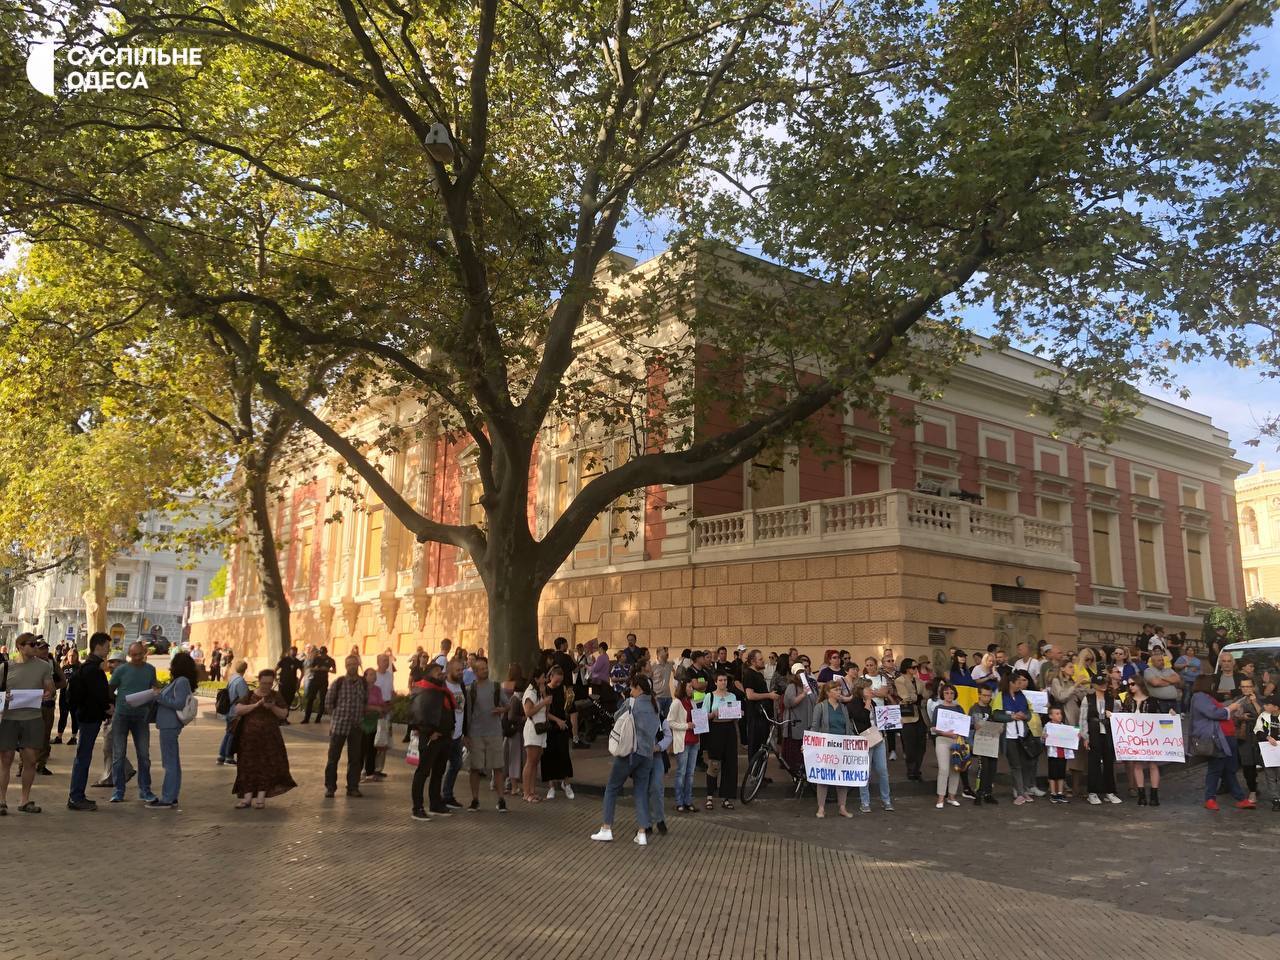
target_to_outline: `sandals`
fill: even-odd
[[[235,804],[234,809],[248,809],[251,805],[251,801],[247,799],[242,799]]]
[[[252,804],[253,808],[258,809],[265,809],[265,799],[253,799]]]
[[[710,797],[708,797],[705,802],[705,810],[712,810],[714,807],[714,800]]]
[[[722,808],[728,810],[734,810],[734,804],[732,800],[727,799],[722,801]]]

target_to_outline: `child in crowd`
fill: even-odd
[[[972,788],[975,806],[983,803],[994,804],[998,802],[993,794],[994,782],[998,764],[998,754],[1003,745],[1003,736],[996,757],[980,757],[975,754],[973,767],[977,770],[977,779]],[[1006,711],[992,709],[993,689],[989,686],[983,685],[978,688],[978,699],[969,710],[969,715],[972,719],[970,734],[970,745],[971,749],[980,721],[990,721],[1000,723],[1007,723],[1010,717]]]
[[[1046,745],[1049,798],[1049,803],[1070,803],[1065,793],[1067,762],[1075,757],[1075,751],[1071,749]],[[1051,706],[1048,715],[1048,723],[1062,724],[1066,722],[1063,709],[1059,706]],[[1043,736],[1047,740],[1047,731]]]
[[[1280,696],[1271,695],[1263,701],[1263,710],[1255,725],[1255,735],[1258,744],[1267,743],[1273,747],[1280,746]],[[1261,770],[1266,792],[1271,798],[1273,812],[1280,812],[1280,766],[1262,766]]]

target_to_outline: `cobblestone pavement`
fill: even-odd
[[[64,807],[72,747],[54,747],[54,777],[41,778],[36,795],[46,812],[0,819],[0,853],[10,898],[6,924],[0,925],[0,960],[157,957],[199,960],[425,957],[533,960],[629,956],[740,960],[747,958],[874,957],[878,960],[1051,960],[1134,953],[1169,960],[1275,960],[1280,921],[1274,898],[1280,814],[1226,810],[1214,816],[1197,807],[1197,771],[1170,778],[1161,808],[1032,805],[935,809],[926,795],[899,793],[896,812],[816,821],[812,801],[773,799],[736,810],[669,818],[672,832],[641,849],[630,843],[634,822],[629,805],[620,806],[612,845],[589,842],[600,816],[599,798],[587,795],[497,815],[486,787],[481,812],[417,823],[408,819],[408,769],[397,755],[387,763],[393,777],[357,798],[322,799],[323,730],[294,726],[286,731],[297,789],[260,811],[231,809],[233,770],[212,764],[221,724],[204,718],[183,734],[184,785],[181,811],[146,810],[134,797],[124,805],[102,805],[96,814],[73,814]]]

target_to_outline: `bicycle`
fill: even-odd
[[[782,769],[793,778],[793,796],[798,799],[803,796],[807,783],[802,769],[794,770],[789,766],[776,745],[786,721],[773,719],[766,708],[762,713],[764,718],[772,727],[768,736],[748,762],[747,770],[740,788],[740,800],[745,805],[750,803],[757,795],[764,783],[770,755],[774,756]]]

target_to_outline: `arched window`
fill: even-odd
[[[1242,532],[1242,538],[1244,546],[1257,546],[1259,542],[1259,528],[1256,513],[1252,507],[1246,505],[1241,512],[1240,519],[1240,524]]]

